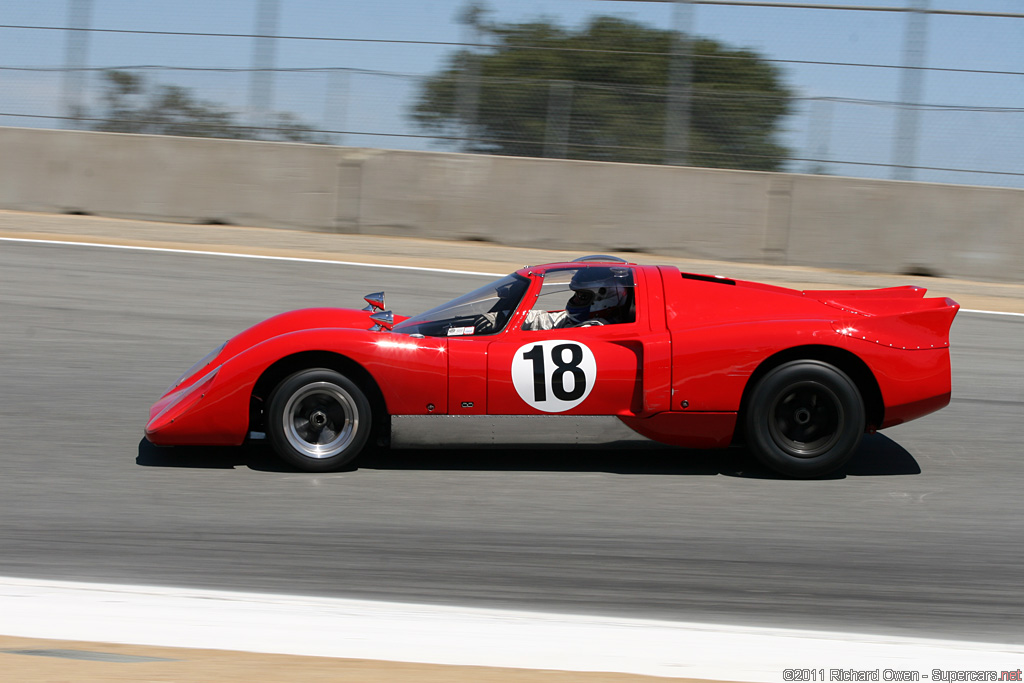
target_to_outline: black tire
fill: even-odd
[[[819,477],[838,469],[852,457],[865,431],[865,409],[863,400],[855,383],[839,369],[825,362],[809,360],[800,360],[786,363],[772,370],[759,380],[750,395],[744,418],[744,425],[748,448],[757,459],[773,470],[797,478]]]
[[[318,368],[300,371],[283,380],[270,396],[267,420],[267,433],[274,450],[282,459],[300,469],[309,472],[325,472],[337,470],[352,462],[361,452],[371,431],[372,415],[370,403],[361,389],[349,379],[333,370]]]

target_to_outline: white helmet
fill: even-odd
[[[610,322],[626,322],[632,302],[632,292],[633,282],[631,269],[623,267],[598,266],[581,268],[573,277],[570,283],[570,288],[574,293],[566,305],[566,311],[570,320],[576,324],[582,324],[590,320],[599,319]]]

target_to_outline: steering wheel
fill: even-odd
[[[475,335],[481,335],[492,334],[500,330],[504,323],[501,319],[502,313],[486,313],[479,316],[475,322]]]

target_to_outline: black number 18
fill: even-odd
[[[580,398],[586,391],[586,376],[579,366],[583,359],[582,349],[576,344],[562,344],[553,347],[551,351],[551,358],[555,366],[551,380],[552,390],[556,398],[563,401],[572,401]],[[547,401],[545,360],[542,346],[538,345],[523,354],[524,359],[533,361],[534,395],[534,402],[543,402]],[[564,375],[570,372],[573,378],[571,390],[565,390]],[[563,357],[565,351],[569,351],[570,358],[567,362]]]

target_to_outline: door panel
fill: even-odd
[[[449,406],[448,415],[482,415],[487,413],[487,351],[493,337],[448,337],[449,374],[448,387]]]
[[[567,414],[578,415],[631,415],[641,411],[643,402],[640,381],[642,362],[642,348],[627,331],[632,325],[574,328],[543,331],[517,331],[491,343],[487,355],[487,414],[495,415]]]

